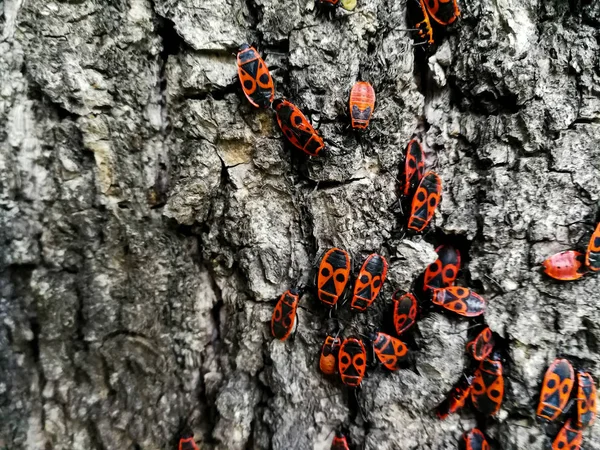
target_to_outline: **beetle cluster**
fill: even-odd
[[[278,125],[289,143],[310,156],[321,156],[326,148],[324,140],[299,108],[291,102],[284,98],[275,99],[274,83],[268,68],[263,59],[255,49],[247,44],[242,44],[237,55],[238,76],[245,96],[252,105],[258,108],[266,108],[271,107],[275,112]],[[375,105],[375,93],[373,87],[367,82],[357,82],[353,87],[350,94],[349,107],[352,129],[367,129]]]
[[[378,296],[387,277],[388,263],[384,256],[374,253],[365,258],[357,275],[353,277],[351,258],[348,252],[340,248],[331,248],[324,252],[319,260],[314,280],[315,295],[320,302],[330,308],[331,312],[339,310],[337,306],[345,304],[350,299],[350,311],[363,312],[372,305]],[[408,357],[408,347],[404,342],[388,334],[379,331],[373,333],[364,340],[356,336],[341,337],[341,327],[338,322],[338,332],[326,336],[319,355],[319,368],[326,376],[337,375],[344,386],[354,390],[359,388],[365,375],[370,354],[389,370],[397,370]],[[271,333],[276,339],[287,340],[297,322],[296,313],[304,289],[290,289],[281,296],[276,305],[271,318]],[[333,440],[331,448],[341,450],[349,448],[347,438],[342,432],[337,432]]]
[[[600,271],[600,223],[598,223],[589,241],[585,254],[575,250],[568,250],[553,255],[546,259],[542,264],[544,272],[553,279],[565,281],[578,280],[588,273],[596,273]]]
[[[471,318],[481,317],[485,309],[485,299],[466,287],[454,286],[460,267],[460,253],[452,247],[444,245],[437,248],[438,259],[426,268],[414,283],[413,292],[405,294],[394,304],[394,317],[397,330],[405,329],[406,311],[412,311],[408,316],[408,321],[411,325],[415,322],[416,311],[426,309],[428,304],[423,302],[430,300],[429,306],[436,306],[460,316]],[[442,420],[464,407],[468,399],[479,414],[486,416],[495,415],[501,407],[504,391],[503,367],[499,352],[494,352],[495,340],[491,329],[482,322],[473,329],[472,338],[466,345],[466,351],[472,362],[448,395],[436,409],[436,414]],[[419,306],[417,298],[421,301]]]
[[[416,322],[419,312],[436,306],[467,317],[481,316],[485,307],[485,300],[467,288],[452,286],[460,268],[460,254],[451,247],[443,246],[437,249],[440,257],[418,279],[412,292],[406,293],[395,291],[392,297],[392,312],[394,327],[398,336],[402,335]],[[351,311],[362,312],[371,306],[378,296],[387,277],[388,264],[384,256],[374,253],[365,258],[355,277],[352,272],[352,258],[346,250],[335,247],[325,251],[318,261],[313,283],[315,297],[323,304],[330,308],[330,314],[348,302]],[[321,347],[319,358],[319,369],[326,375],[338,375],[343,385],[354,390],[359,387],[367,371],[368,361],[377,361],[388,370],[395,371],[409,359],[408,346],[401,339],[378,330],[368,335],[341,337],[341,319],[337,318],[339,331],[327,335]],[[430,224],[441,198],[441,178],[434,172],[425,173],[425,158],[420,142],[414,139],[408,143],[404,167],[402,171],[403,184],[400,188],[402,201],[406,210],[410,211],[406,225],[408,230],[415,233],[422,232]],[[271,333],[276,339],[287,340],[297,324],[297,310],[305,288],[292,288],[282,294],[276,304],[271,319]],[[347,438],[339,432],[333,441],[340,449]]]
[[[591,374],[583,369],[579,369],[576,374],[570,361],[566,359],[557,359],[548,367],[543,380],[537,412],[537,417],[547,424],[559,423],[564,420],[562,426],[552,441],[552,450],[577,449],[581,447],[583,439],[583,430],[594,423],[597,413],[597,396],[595,383]]]
[[[339,248],[331,248],[324,253],[320,259],[315,277],[315,289],[318,300],[329,308],[337,308],[340,301],[344,304],[351,290],[350,309],[356,312],[365,311],[376,299],[387,276],[388,264],[384,256],[374,253],[368,256],[364,261],[356,277],[352,277],[351,258],[348,252]],[[385,333],[377,332],[369,336],[367,345],[360,338],[353,336],[342,339],[337,332],[336,336],[328,335],[321,349],[319,365],[322,372],[328,375],[339,373],[342,382],[348,387],[359,387],[366,372],[367,360],[367,347],[371,348],[376,358],[386,367],[391,370],[396,370],[407,355],[409,349],[403,342]],[[271,318],[271,332],[276,339],[285,340],[290,336],[296,322],[296,313],[303,289],[290,289],[281,296],[276,305]]]
[[[447,396],[435,409],[436,415],[442,420],[463,408],[469,400],[478,414],[485,417],[495,415],[500,409],[504,394],[504,382],[503,365],[499,351],[495,351],[495,339],[492,330],[481,319],[485,310],[485,300],[480,296],[468,288],[454,285],[461,266],[461,256],[458,250],[448,245],[442,245],[436,249],[439,258],[427,267],[421,275],[414,281],[412,292],[400,295],[397,291],[394,295],[394,323],[398,334],[402,333],[415,323],[419,312],[424,313],[428,308],[436,307],[463,317],[474,318],[481,321],[473,328],[471,339],[466,343],[466,352],[469,356],[470,364]],[[474,429],[462,435],[461,448],[472,450],[490,449],[482,430]]]

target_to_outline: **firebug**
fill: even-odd
[[[441,178],[432,170],[425,174],[418,187],[411,203],[411,212],[408,221],[408,229],[416,232],[420,232],[424,230],[430,222],[434,215],[437,207],[441,200],[442,188]]]
[[[494,339],[493,334],[489,326],[485,326],[471,341],[467,343],[466,350],[475,360],[480,361],[484,360],[492,351],[494,347]]]
[[[553,255],[545,260],[542,265],[546,274],[552,278],[566,281],[579,279],[585,274],[585,262],[584,255],[580,252],[573,250],[568,250]]]
[[[385,367],[393,371],[398,369],[403,361],[405,361],[408,355],[408,348],[401,340],[384,333],[378,332],[371,337],[373,344],[373,348],[376,356]]]
[[[497,413],[501,407],[504,394],[504,384],[503,367],[499,354],[495,354],[480,362],[479,367],[476,369],[471,390],[471,400],[475,408],[484,415],[493,415]]]
[[[324,253],[318,268],[317,279],[317,297],[324,303],[330,306],[334,306],[343,294],[350,277],[351,261],[350,256],[347,251],[339,248],[333,248]]]
[[[388,264],[385,257],[374,253],[367,257],[362,266],[357,277],[354,288],[354,292],[351,303],[351,309],[362,311],[366,310],[375,300],[378,295],[387,276]]]
[[[446,419],[449,415],[454,413],[463,408],[468,398],[469,398],[472,386],[473,376],[471,375],[463,375],[455,385],[445,399],[440,403],[436,409],[436,415],[442,420]]]
[[[274,98],[274,86],[272,78],[268,69],[264,61],[255,49],[247,44],[242,44],[237,55],[238,75],[245,95],[252,105],[259,107],[266,108],[270,106]]]
[[[367,355],[364,345],[361,340],[355,337],[349,337],[343,341],[338,354],[338,369],[340,373],[341,379],[344,384],[351,387],[358,387],[361,383],[366,370]]]
[[[274,337],[282,341],[288,338],[294,327],[296,320],[296,313],[301,292],[296,289],[290,289],[283,293],[277,303],[273,312],[271,322],[271,330]]]
[[[552,450],[579,450],[581,447],[583,439],[582,431],[577,429],[572,426],[571,419],[567,419],[567,420],[552,443]]]
[[[433,303],[457,314],[468,317],[475,317],[484,313],[485,307],[485,300],[479,295],[467,288],[459,286],[454,286],[441,289],[434,289],[432,300]]]
[[[595,272],[600,271],[600,222],[596,228],[592,235],[588,245],[585,258],[585,262],[588,269]]]
[[[402,194],[406,197],[412,197],[424,174],[425,160],[424,152],[420,143],[417,139],[412,139],[407,146],[403,174],[403,179]]]
[[[397,290],[392,296],[393,306],[393,319],[396,332],[399,336],[415,324],[418,311],[418,304],[414,295],[410,293],[401,294],[401,290]]]
[[[369,82],[357,82],[353,87],[350,94],[349,106],[352,128],[359,129],[367,129],[375,105],[375,91]]]
[[[577,379],[578,383],[577,388],[577,395],[576,399],[577,403],[576,420],[576,425],[578,429],[582,429],[591,426],[595,421],[597,413],[597,392],[595,383],[590,373],[580,370],[577,372]]]
[[[554,421],[562,414],[569,401],[573,387],[575,378],[573,367],[569,361],[565,359],[556,359],[547,370],[543,382],[540,397],[540,401],[537,410],[537,416],[548,421]]]
[[[329,334],[326,338],[321,350],[320,357],[319,367],[322,372],[328,375],[334,374],[337,370],[337,362],[339,349],[341,345],[341,339],[336,336],[329,336]]]
[[[479,429],[475,428],[463,434],[462,438],[459,444],[459,450],[490,450],[490,446],[486,439],[484,435]]]
[[[276,113],[278,125],[289,142],[294,146],[311,156],[319,156],[323,150],[325,146],[323,139],[316,131],[299,108],[287,100],[283,99],[278,99],[273,102],[273,107]]]

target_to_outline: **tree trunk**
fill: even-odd
[[[329,449],[334,431],[344,424],[358,449],[455,449],[461,433],[477,423],[467,410],[442,422],[430,412],[463,372],[468,321],[434,313],[424,315],[413,338],[413,367],[392,373],[372,369],[357,396],[368,422],[357,415],[354,394],[317,370],[320,347],[333,322],[311,292],[303,298],[296,338],[275,342],[268,326],[276,297],[294,285],[311,283],[313,265],[320,252],[333,245],[348,249],[357,263],[367,252],[382,252],[390,262],[389,279],[371,311],[351,315],[346,304],[338,313],[352,324],[345,333],[375,331],[388,318],[392,291],[405,288],[435,257],[435,244],[451,241],[463,252],[462,282],[487,298],[486,322],[507,341],[506,394],[501,412],[485,429],[498,449],[541,450],[548,441],[541,426],[534,421],[540,382],[547,365],[557,355],[566,355],[600,375],[600,276],[569,283],[551,282],[540,273],[540,263],[553,252],[585,245],[597,218],[600,195],[600,3],[592,0],[460,0],[461,18],[447,30],[436,29],[436,45],[411,47],[413,36],[401,29],[414,27],[406,0],[361,0],[354,15],[338,9],[333,18],[316,14],[311,0],[110,0],[0,0],[0,207],[0,448],[46,450],[175,449],[181,427],[190,426],[201,449]],[[329,140],[326,157],[309,159],[285,143],[271,111],[253,109],[240,90],[234,54],[241,42],[253,43],[265,57],[274,77],[277,92],[301,107]],[[402,236],[403,217],[392,210],[405,145],[415,134],[423,141],[429,166],[443,178],[443,199],[432,231],[423,237]],[[358,79],[372,82],[378,101],[369,130],[361,134],[349,131],[346,107],[350,88]],[[600,450],[600,424],[585,433],[584,448]]]

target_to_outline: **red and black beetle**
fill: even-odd
[[[349,107],[352,128],[359,129],[365,129],[369,126],[370,119],[374,109],[375,103],[375,91],[369,82],[357,82],[353,87],[350,94]]]
[[[339,349],[341,345],[341,339],[336,336],[332,336],[328,335],[325,340],[321,349],[319,367],[322,372],[328,375],[333,375],[337,370],[337,362]]]
[[[432,297],[433,304],[440,306],[457,314],[467,317],[474,317],[482,315],[485,309],[485,300],[480,296],[471,290],[461,286],[454,286],[441,289],[434,289]]]
[[[362,311],[366,310],[376,299],[387,276],[388,266],[387,260],[381,255],[373,253],[366,258],[359,272],[354,285],[354,291],[351,302],[351,309]]]
[[[553,255],[548,258],[542,263],[545,273],[552,278],[559,280],[567,281],[579,279],[584,275],[586,270],[585,265],[585,256],[580,252],[573,250],[568,250]]]
[[[463,408],[471,392],[473,377],[472,375],[463,375],[454,386],[448,395],[436,408],[436,415],[442,420],[446,419],[449,415],[454,413]]]
[[[301,294],[301,290],[297,289],[289,289],[281,295],[276,305],[272,315],[271,324],[271,330],[273,337],[283,341],[287,339],[291,333],[296,322],[296,314],[299,301]]]
[[[319,156],[324,149],[325,145],[322,137],[319,135],[299,108],[285,99],[276,99],[272,104],[276,114],[278,125],[289,142],[294,146],[311,156]]]
[[[479,367],[476,369],[471,390],[471,400],[475,409],[484,415],[493,415],[497,413],[501,407],[504,395],[504,386],[503,365],[498,354],[494,354],[480,362]]]
[[[567,359],[556,359],[547,370],[545,374],[540,395],[540,399],[537,410],[537,416],[549,422],[555,421],[563,412],[569,401],[575,381],[575,373],[572,365]]]
[[[338,369],[340,373],[341,379],[344,384],[350,387],[358,387],[361,383],[366,371],[367,354],[364,345],[361,340],[355,337],[350,337],[345,339],[342,343],[338,353]]]
[[[398,369],[401,363],[405,361],[408,356],[408,348],[404,342],[387,334],[380,332],[372,334],[371,339],[374,352],[377,358],[387,369],[394,371]]]
[[[351,259],[348,252],[339,248],[331,248],[325,252],[319,264],[316,279],[317,291],[317,295],[320,301],[330,306],[334,306],[343,294],[350,278],[351,266]]]
[[[274,86],[272,78],[268,69],[264,61],[255,49],[247,44],[242,44],[237,55],[238,75],[245,95],[252,105],[259,107],[266,108],[270,106],[274,98]]]
[[[577,374],[577,394],[576,399],[577,403],[576,414],[576,423],[577,428],[582,429],[591,426],[595,421],[597,413],[597,392],[594,380],[590,373],[582,370],[579,370]]]
[[[463,434],[462,438],[459,444],[459,450],[490,450],[490,446],[486,439],[484,434],[479,429],[475,428]]]
[[[434,44],[432,21],[441,26],[448,26],[455,22],[460,15],[460,10],[458,7],[457,0],[418,0],[423,20],[415,25],[415,28],[419,37],[426,40],[424,41],[429,44]]]
[[[585,257],[585,262],[588,269],[594,272],[600,271],[600,222],[596,228],[592,235],[588,245]]]
[[[397,290],[392,296],[393,306],[393,316],[394,326],[399,336],[415,324],[418,312],[418,305],[417,300],[412,293],[405,293],[401,295],[401,291]]]
[[[333,439],[331,447],[331,450],[349,450],[349,446],[347,438],[342,432],[338,431],[336,431],[336,433]]]
[[[475,360],[479,361],[483,360],[490,355],[494,348],[495,343],[492,331],[489,326],[485,326],[476,335],[472,340],[468,342],[466,346],[466,350]]]
[[[414,232],[420,232],[424,230],[430,222],[434,215],[437,207],[441,200],[442,188],[442,182],[440,177],[432,170],[425,174],[418,187],[415,194],[412,199],[411,206],[411,210],[407,225],[408,229]]]
[[[412,197],[424,174],[425,162],[425,156],[420,142],[416,139],[412,139],[407,146],[403,174],[403,180],[402,193],[404,197]]]

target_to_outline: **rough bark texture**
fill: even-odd
[[[592,0],[460,0],[463,15],[433,52],[411,47],[405,1],[362,0],[355,15],[338,12],[333,20],[315,16],[311,0],[124,0],[96,1],[0,0],[0,344],[0,447],[11,449],[172,449],[183,422],[192,426],[201,449],[327,449],[336,428],[351,418],[346,390],[317,372],[317,355],[328,326],[327,313],[309,296],[304,302],[319,315],[301,311],[296,341],[273,342],[267,326],[276,296],[299,281],[307,283],[316,255],[330,245],[345,246],[356,258],[368,251],[381,251],[390,258],[390,276],[373,311],[348,317],[364,331],[383,320],[394,288],[408,288],[412,279],[435,257],[433,244],[445,239],[459,244],[467,262],[463,281],[488,298],[487,322],[510,344],[504,408],[487,430],[499,449],[541,450],[546,440],[533,412],[543,371],[557,353],[577,357],[600,375],[600,276],[560,285],[541,277],[538,265],[548,254],[582,244],[591,231],[600,199],[600,3]],[[349,425],[353,442],[368,449],[454,449],[461,433],[476,423],[468,411],[440,423],[430,412],[463,370],[467,322],[434,314],[422,320],[414,370],[372,372],[358,397],[371,426],[357,419]],[[241,42],[256,42],[274,75],[277,91],[308,111],[332,144],[327,158],[309,160],[286,146],[270,112],[253,110],[240,92],[233,53]],[[435,167],[444,180],[444,197],[435,222],[438,231],[423,238],[399,239],[400,220],[390,210],[403,147],[415,132],[423,138],[430,167]],[[358,78],[372,81],[379,98],[370,130],[360,137],[348,131],[344,111],[350,87]],[[600,450],[599,424],[585,434],[585,449]]]

